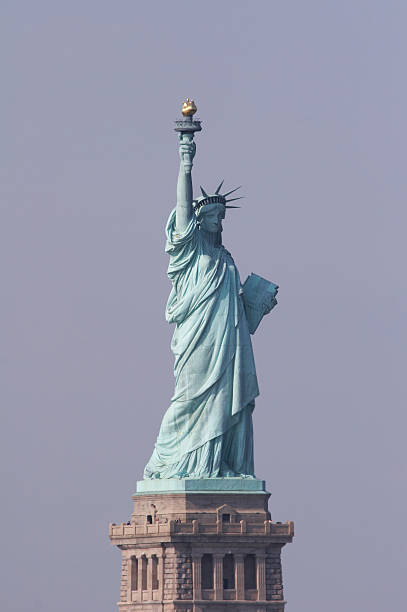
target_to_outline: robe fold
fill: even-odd
[[[254,475],[253,454],[252,412],[255,398],[259,392],[251,341],[241,295],[241,285],[238,271],[230,254],[222,245],[214,246],[209,243],[193,217],[183,233],[175,228],[175,209],[168,218],[166,250],[170,257],[168,274],[173,286],[167,303],[166,316],[168,322],[176,324],[171,346],[174,356],[175,391],[171,403],[164,416],[152,456],[145,469],[144,478],[161,478],[210,477]]]

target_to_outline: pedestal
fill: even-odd
[[[293,522],[273,523],[268,510],[268,497],[263,480],[236,478],[216,479],[141,480],[133,497],[134,511],[128,523],[110,524],[110,536],[112,543],[122,550],[122,568],[120,612],[220,612],[225,610],[245,612],[283,612],[284,605],[281,564],[281,548],[293,539],[294,531]]]

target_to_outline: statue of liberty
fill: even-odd
[[[176,325],[171,345],[174,356],[175,391],[169,407],[164,415],[153,453],[144,471],[144,478],[181,478],[254,477],[252,412],[259,392],[250,333],[254,331],[263,315],[276,304],[277,286],[252,274],[242,288],[238,271],[231,255],[222,244],[222,225],[228,205],[227,198],[234,190],[221,194],[223,181],[212,195],[201,188],[202,195],[194,200],[191,171],[196,146],[193,140],[193,131],[200,129],[200,122],[192,122],[192,115],[197,110],[193,102],[188,100],[183,106],[184,122],[199,126],[186,132],[180,129],[179,142],[180,166],[177,187],[177,206],[170,214],[166,228],[166,251],[170,258],[168,273],[172,286],[166,309],[167,321]],[[254,325],[247,321],[253,314],[259,318]]]

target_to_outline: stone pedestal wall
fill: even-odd
[[[281,549],[286,543],[291,542],[294,534],[293,523],[274,523],[270,518],[267,506],[269,494],[265,492],[194,492],[143,494],[134,495],[134,511],[129,523],[110,524],[110,539],[122,552],[122,567],[119,612],[222,612],[226,610],[244,612],[283,612],[284,606],[281,561]]]

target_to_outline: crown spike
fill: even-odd
[[[201,185],[200,187],[203,198],[204,196],[205,198],[209,196],[208,195],[205,191]]]
[[[240,196],[242,197],[238,197],[226,200],[226,202],[229,202],[234,201],[239,199],[243,199],[244,196]]]
[[[226,198],[229,195],[242,187],[243,186],[240,186],[236,188],[222,195]]]
[[[224,182],[224,178],[219,185],[215,192],[216,195],[218,195],[222,186]]]
[[[233,208],[234,209],[242,208],[239,206],[233,206],[235,205],[227,206],[226,204],[225,208],[229,209]]]

